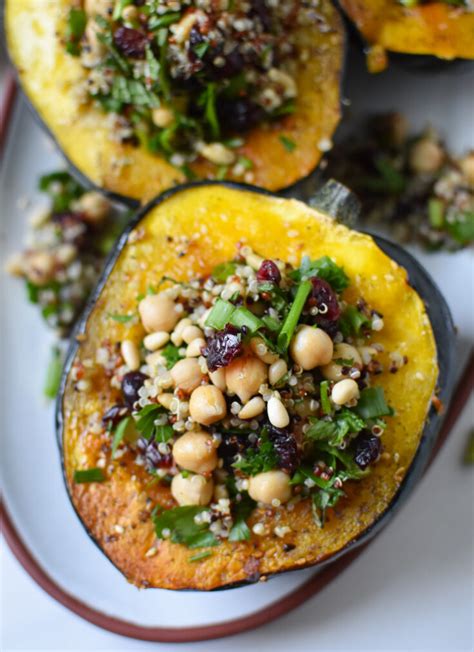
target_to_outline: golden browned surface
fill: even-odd
[[[100,445],[109,440],[91,432],[91,423],[116,401],[117,391],[111,389],[101,367],[95,364],[87,373],[94,383],[90,391],[77,392],[70,377],[64,397],[64,455],[66,472],[73,501],[88,530],[112,560],[133,584],[160,587],[210,589],[261,575],[315,563],[337,552],[364,531],[387,508],[417,448],[438,373],[433,333],[419,295],[406,283],[406,272],[384,254],[368,236],[353,232],[295,200],[285,200],[216,185],[181,191],[149,212],[128,240],[87,323],[86,336],[76,356],[76,364],[95,360],[97,349],[105,339],[115,344],[126,337],[140,341],[144,333],[140,324],[120,324],[108,318],[107,313],[135,314],[138,295],[167,275],[183,280],[208,273],[215,264],[233,258],[237,241],[243,240],[265,257],[279,257],[296,265],[304,253],[314,258],[328,254],[344,267],[354,284],[345,292],[350,301],[361,295],[385,317],[385,328],[375,337],[387,350],[408,356],[408,363],[395,374],[386,372],[377,378],[398,416],[387,419],[389,424],[383,439],[386,452],[399,454],[399,460],[381,461],[367,478],[352,486],[349,497],[341,502],[322,531],[314,525],[308,503],[299,503],[292,513],[280,508],[281,524],[289,524],[293,531],[281,540],[273,534],[274,519],[257,510],[252,520],[266,523],[266,536],[253,536],[251,542],[225,543],[213,549],[213,555],[197,564],[186,561],[193,553],[181,545],[156,541],[149,513],[156,501],[172,507],[168,487],[147,486],[151,477],[138,471],[129,454],[114,462],[109,480],[103,484],[73,485],[73,470],[95,466]],[[284,542],[297,546],[290,553],[281,551]],[[145,552],[155,546],[157,555],[146,558]],[[125,528],[122,534],[115,533],[116,524]]]
[[[78,88],[86,76],[80,60],[67,54],[61,41],[71,0],[6,0],[5,20],[8,45],[11,57],[18,70],[22,85],[31,102],[72,164],[94,184],[115,193],[145,202],[163,190],[185,180],[182,173],[163,159],[141,147],[137,148],[112,141],[106,115],[89,104],[81,104]],[[343,53],[343,28],[341,18],[329,0],[323,0],[319,9],[332,29],[320,32],[319,26],[299,28],[298,45],[308,51],[308,60],[297,65],[296,76],[298,95],[296,112],[271,126],[265,125],[250,131],[243,146],[235,151],[253,160],[254,184],[273,190],[288,186],[305,176],[316,166],[322,155],[319,143],[330,138],[340,119],[339,90]],[[191,168],[200,178],[208,178],[215,174],[215,166],[197,161]],[[295,142],[294,152],[287,152],[279,138],[282,133]]]
[[[445,59],[463,58],[474,59],[474,13],[462,8],[450,6],[441,2],[433,2],[409,8],[403,6],[396,0],[340,0],[341,5],[367,41],[391,51],[404,53],[433,55]]]

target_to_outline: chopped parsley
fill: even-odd
[[[158,442],[166,443],[173,437],[174,433],[173,428],[168,424],[161,424],[157,425],[155,422],[161,414],[164,414],[164,410],[160,405],[150,404],[141,409],[136,416],[136,428],[144,439],[151,441],[152,439]]]
[[[166,365],[167,369],[171,369],[183,356],[179,353],[179,348],[171,343],[168,343],[159,353],[164,357],[166,361]]]
[[[204,522],[196,523],[195,518],[199,515],[209,511],[209,509],[198,506],[182,506],[165,510],[153,517],[156,535],[160,539],[168,539],[175,543],[180,543],[186,545],[189,549],[219,545],[219,542],[214,535],[209,529],[209,523]]]
[[[135,314],[124,314],[112,313],[108,313],[108,317],[116,322],[124,324],[129,322],[134,319]]]
[[[279,139],[282,144],[286,150],[286,151],[290,153],[294,151],[296,147],[296,143],[288,137],[282,134],[279,137]]]
[[[106,480],[106,476],[101,468],[89,468],[91,469],[75,470],[73,478],[75,483],[77,484],[99,482],[103,482]]]
[[[278,456],[272,443],[269,439],[267,430],[263,428],[260,440],[256,448],[249,447],[241,458],[232,465],[236,469],[238,469],[248,476],[254,476],[260,473],[269,471],[277,466]]]

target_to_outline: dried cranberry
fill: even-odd
[[[272,29],[272,23],[271,16],[264,0],[251,0],[251,9],[249,15],[251,17],[255,17],[259,18],[263,28],[266,32],[270,32]]]
[[[120,26],[114,33],[114,42],[117,47],[124,55],[135,58],[144,58],[148,41],[146,35],[136,29]]]
[[[113,427],[117,426],[121,419],[129,413],[129,408],[122,404],[117,404],[108,409],[105,413],[102,418],[102,422],[103,426],[108,427]]]
[[[53,223],[57,225],[61,231],[61,236],[64,241],[73,244],[77,247],[80,248],[87,244],[87,236],[90,231],[90,227],[83,218],[83,214],[71,212],[64,212],[60,213],[54,213],[52,217]]]
[[[138,392],[147,378],[147,376],[141,372],[137,371],[126,373],[122,381],[122,392],[125,403],[129,408],[132,408],[134,404],[139,398]]]
[[[296,440],[293,434],[286,428],[277,428],[269,424],[268,428],[269,434],[269,438],[272,443],[277,455],[279,467],[291,474],[295,471],[299,464],[299,453]]]
[[[236,433],[226,433],[222,435],[222,441],[218,448],[218,458],[223,460],[224,468],[230,471],[232,470],[232,465],[235,459],[238,454],[243,454],[248,447],[249,443],[247,434],[240,435]]]
[[[365,469],[370,464],[376,460],[379,456],[381,451],[381,442],[379,438],[374,435],[367,433],[363,433],[356,438],[355,445],[354,461],[361,469]]]
[[[253,102],[245,98],[237,99],[219,99],[217,103],[217,109],[219,120],[225,128],[227,132],[241,133],[249,130],[262,121],[264,117],[264,113],[263,109]]]
[[[240,330],[229,324],[222,330],[216,332],[214,336],[210,338],[206,347],[203,351],[203,355],[206,357],[208,369],[212,372],[219,368],[227,366],[238,356],[242,354],[243,350],[241,339],[241,334]]]
[[[341,312],[338,302],[336,293],[327,281],[318,277],[311,277],[312,288],[311,293],[306,303],[305,310],[310,311],[312,307],[317,307],[320,312],[311,317],[312,321],[329,334],[334,335],[337,330],[337,323],[340,317]]]
[[[258,282],[271,282],[277,284],[281,281],[281,274],[276,264],[271,260],[266,259],[262,262],[256,275]]]
[[[172,464],[172,458],[171,454],[161,454],[158,448],[158,443],[154,440],[148,440],[144,438],[140,438],[137,442],[137,447],[139,451],[145,459],[146,466],[148,470],[164,467],[170,467]]]

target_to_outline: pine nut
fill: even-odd
[[[286,361],[283,359],[279,359],[271,364],[269,368],[269,381],[270,385],[274,385],[279,382],[288,371],[288,367]]]
[[[191,319],[187,318],[183,318],[177,323],[171,336],[171,340],[176,346],[180,346],[183,341],[183,335],[184,329],[188,326],[192,325]]]
[[[225,369],[223,368],[219,368],[214,371],[209,373],[210,381],[223,392],[226,390]]]
[[[208,143],[210,144],[205,144],[199,149],[202,156],[217,165],[229,165],[235,161],[235,153],[230,149],[219,143]]]
[[[204,348],[206,344],[206,339],[202,338],[197,338],[192,340],[192,341],[188,346],[186,352],[186,357],[191,358],[200,357],[202,348]]]
[[[193,325],[187,325],[182,332],[182,338],[186,344],[190,344],[194,340],[198,338],[203,338],[203,334],[202,330],[198,327]]]
[[[135,371],[139,369],[140,365],[140,357],[139,350],[136,344],[131,340],[123,340],[121,343],[121,353],[126,365],[128,366],[131,371]]]
[[[170,337],[169,333],[165,331],[156,331],[158,332],[151,333],[144,338],[143,343],[146,349],[150,351],[155,351],[159,349],[165,345],[169,341]]]
[[[272,396],[269,400],[267,406],[267,412],[270,423],[274,426],[278,428],[285,428],[289,423],[290,419],[287,411],[285,407],[279,398]]]
[[[160,365],[164,365],[166,364],[166,360],[162,354],[160,349],[146,356],[145,360],[147,365],[151,367],[156,367]]]
[[[257,396],[253,398],[239,411],[238,416],[241,419],[252,419],[257,416],[263,413],[265,409],[265,404],[264,400],[260,397]]]
[[[159,107],[152,110],[152,120],[155,125],[161,128],[165,128],[169,126],[173,123],[174,119],[174,113],[169,109],[165,107]]]
[[[157,396],[158,401],[165,409],[170,410],[171,408],[171,404],[174,399],[174,394],[167,392],[169,393],[164,393]]]
[[[332,389],[331,396],[334,403],[338,405],[343,405],[359,397],[359,389],[357,384],[355,380],[351,379],[345,379],[336,383]]]

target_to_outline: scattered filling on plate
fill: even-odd
[[[50,200],[48,206],[37,207],[31,215],[24,250],[10,258],[7,263],[7,271],[11,274],[24,279],[29,300],[38,306],[47,325],[56,330],[60,337],[66,337],[72,328],[101,272],[104,261],[124,224],[105,197],[97,192],[88,192],[82,187],[64,170],[41,176],[38,185],[39,189],[48,195]]]
[[[69,14],[64,42],[69,54],[79,57],[87,73],[86,83],[79,91],[84,102],[91,102],[110,115],[111,136],[120,141],[144,146],[150,151],[165,157],[174,165],[188,172],[187,164],[200,156],[214,164],[217,178],[229,166],[235,166],[234,174],[244,177],[253,165],[247,157],[238,157],[235,151],[243,142],[240,136],[257,125],[274,121],[294,111],[298,91],[295,79],[295,67],[300,55],[293,36],[295,26],[320,23],[322,31],[328,27],[317,10],[318,1],[285,0],[278,2],[271,0],[198,0],[84,0],[73,7]]]
[[[396,113],[377,115],[368,119],[364,127],[336,146],[329,156],[325,175],[338,179],[354,190],[364,204],[362,213],[369,224],[383,224],[389,227],[396,238],[402,242],[417,241],[434,250],[443,248],[455,250],[474,243],[474,150],[459,158],[449,152],[437,133],[430,127],[412,137],[404,117]]]
[[[137,297],[137,314],[109,316],[125,324],[141,322],[145,333],[142,339],[104,340],[96,353],[96,363],[104,368],[117,400],[108,407],[96,432],[103,440],[95,467],[75,471],[74,482],[106,481],[117,465],[131,465],[131,473],[148,473],[151,482],[168,484],[172,496],[166,505],[156,504],[153,514],[157,537],[195,547],[216,545],[223,540],[237,541],[264,534],[263,524],[256,522],[250,531],[247,520],[256,505],[291,511],[298,500],[311,500],[316,524],[323,526],[328,508],[333,508],[344,495],[345,482],[362,479],[382,455],[386,417],[393,414],[376,379],[383,369],[379,355],[384,351],[376,337],[384,326],[383,317],[360,297],[356,303],[347,303],[341,295],[351,282],[343,269],[326,256],[314,261],[305,256],[297,268],[278,260],[264,260],[247,246],[239,245],[236,258],[217,266],[210,275],[187,283],[163,279],[168,288],[150,288],[146,296]],[[92,378],[83,364],[77,362],[71,372],[77,391],[89,389]],[[409,361],[399,354],[386,352],[392,374]],[[284,537],[290,529],[275,527],[276,535]]]

